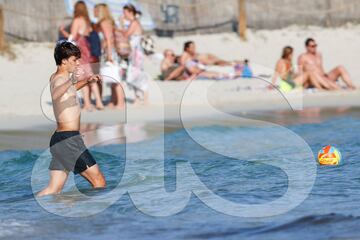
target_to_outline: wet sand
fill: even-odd
[[[88,122],[81,125],[81,133],[95,133],[88,136],[84,138],[87,145],[91,145],[96,142],[97,145],[120,144],[127,142],[132,143],[146,140],[150,138],[156,137],[162,134],[176,131],[183,128],[182,122],[173,118],[168,118],[164,123],[155,121],[149,122],[136,122],[128,123],[112,121],[110,120],[105,123],[92,123]],[[339,117],[345,115],[350,117],[352,116],[359,117],[360,107],[345,107],[329,108],[311,107],[303,110],[295,111],[288,110],[264,111],[234,112],[231,114],[246,119],[264,121],[286,126],[286,125],[310,123],[320,123],[335,116]],[[24,150],[37,149],[42,150],[48,148],[49,140],[55,128],[53,124],[47,124],[42,126],[38,125],[30,129],[14,130],[0,130],[0,151],[7,150]],[[211,117],[206,118],[193,118],[187,126],[203,126],[212,124]],[[228,125],[239,124],[225,119],[220,121],[224,125]],[[103,139],[112,139],[110,142]]]

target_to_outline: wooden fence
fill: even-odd
[[[159,35],[178,35],[200,33],[211,33],[235,31],[246,28],[246,24],[239,24],[239,12],[242,12],[242,16],[246,16],[243,23],[247,22],[247,26],[257,29],[281,28],[292,24],[330,26],[337,26],[349,22],[360,22],[360,0],[265,0],[148,0],[137,0],[141,5],[149,11],[156,25],[155,32]],[[3,8],[5,21],[4,28],[6,36],[35,41],[53,41],[57,39],[59,25],[67,18],[71,17],[66,13],[64,0],[0,0],[0,4]],[[243,3],[246,7],[240,7]]]

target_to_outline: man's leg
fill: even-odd
[[[224,60],[212,54],[208,54],[207,56],[208,64],[206,65],[210,65],[227,66],[231,66],[232,64],[231,62]]]
[[[205,71],[201,72],[199,75],[198,73],[198,77],[203,77],[209,79],[215,79],[220,77],[220,74],[215,72],[208,71]]]
[[[51,170],[50,173],[50,179],[49,183],[47,187],[37,194],[38,197],[48,195],[59,194],[62,190],[64,185],[65,185],[68,175],[68,173],[63,171],[55,170]]]
[[[335,82],[331,81],[329,81],[329,79],[317,72],[314,71],[309,73],[310,75],[310,76],[314,79],[312,80],[317,82],[326,89],[329,90],[339,90],[340,88]]]
[[[346,69],[342,66],[338,66],[335,68],[327,74],[329,80],[334,82],[337,81],[338,78],[341,77],[347,86],[348,87],[352,89],[355,89],[355,87],[351,79],[349,74]]]
[[[87,169],[81,173],[79,174],[82,176],[94,187],[92,188],[102,188],[106,187],[106,182],[104,177],[97,164],[96,164],[91,167]]]
[[[313,86],[317,89],[322,90],[324,89],[318,81],[316,81],[316,79],[312,77],[310,73],[304,73],[302,74],[297,74],[299,75],[295,76],[294,81],[298,86],[303,86],[301,87],[307,88],[309,86]]]

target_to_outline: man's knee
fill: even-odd
[[[337,68],[337,69],[339,72],[343,72],[346,71],[345,67],[343,65],[339,65]]]

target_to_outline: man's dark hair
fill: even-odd
[[[187,41],[186,43],[185,41],[184,47],[184,51],[185,51],[189,48],[191,44],[195,44],[194,43],[193,41]]]
[[[314,42],[316,41],[312,38],[308,38],[307,40],[306,38],[305,45],[306,47],[310,45],[309,44],[312,42]]]
[[[68,41],[60,41],[62,42],[58,42],[56,46],[54,51],[54,55],[55,61],[57,66],[60,66],[62,62],[62,60],[67,59],[68,59],[73,56],[80,60],[81,56],[81,53],[79,48],[74,44]]]

